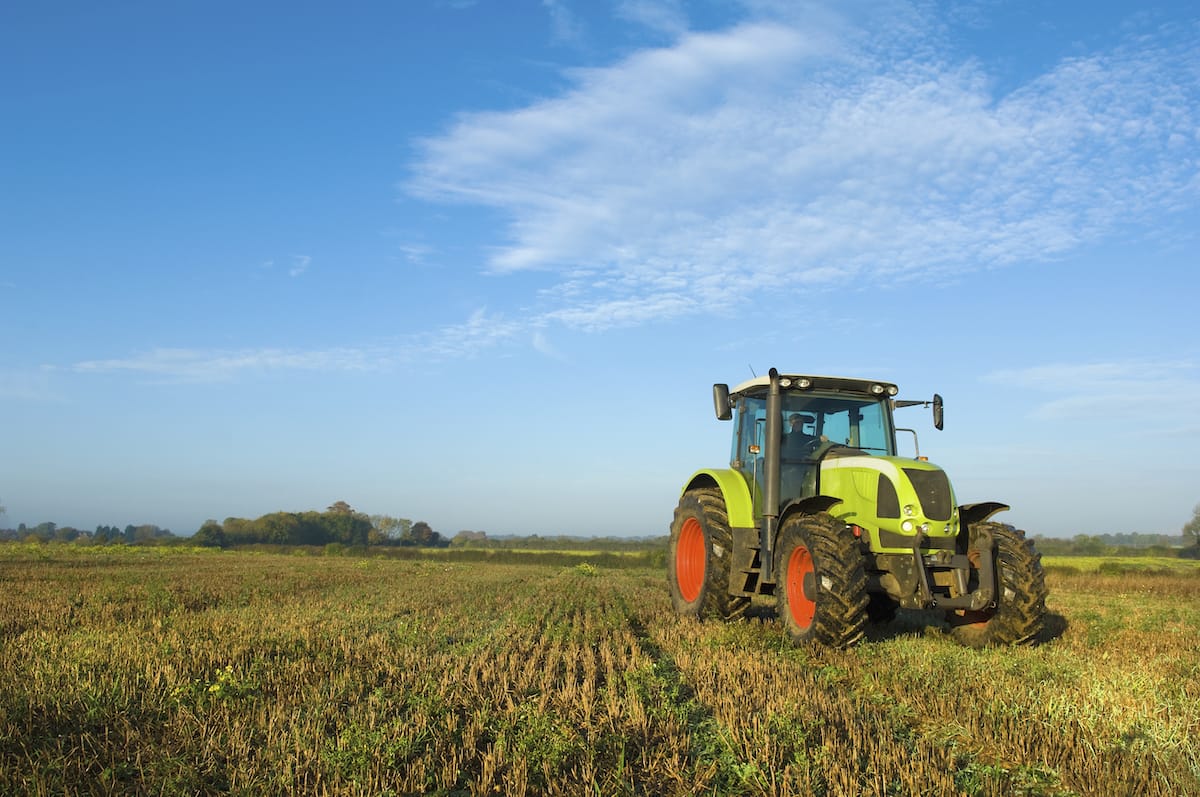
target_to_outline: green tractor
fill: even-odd
[[[713,385],[717,419],[734,419],[730,468],[697,471],[684,487],[671,528],[667,566],[673,605],[685,617],[733,619],[743,613],[755,597],[773,596],[778,616],[793,640],[845,648],[861,640],[867,621],[890,621],[899,608],[945,611],[952,636],[971,647],[1031,643],[1044,628],[1046,589],[1040,557],[1022,531],[990,520],[1007,505],[991,502],[957,505],[946,473],[920,456],[915,430],[895,428],[892,414],[896,407],[932,406],[934,428],[943,427],[943,401],[936,393],[931,401],[899,401],[894,383],[849,378],[780,374],[772,368],[768,376],[752,379],[730,391],[726,384]],[[913,434],[916,458],[897,455],[896,431]]]

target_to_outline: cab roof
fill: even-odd
[[[780,382],[791,381],[789,386],[780,385],[785,389],[811,391],[834,391],[872,397],[880,397],[895,396],[898,391],[896,384],[884,381],[845,377],[801,374],[779,374]],[[731,392],[732,396],[747,394],[752,395],[766,392],[770,384],[770,377],[764,375],[744,382],[736,386]],[[808,380],[808,386],[802,386],[803,380]]]

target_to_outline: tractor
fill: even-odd
[[[776,614],[792,640],[845,648],[862,640],[867,622],[889,622],[899,609],[944,611],[951,636],[969,647],[1033,643],[1044,628],[1047,592],[1040,556],[1022,531],[990,519],[1008,506],[997,501],[957,505],[947,473],[921,456],[916,430],[895,428],[894,409],[915,406],[931,407],[934,428],[943,429],[944,402],[936,393],[931,400],[897,400],[898,386],[884,381],[810,375],[785,375],[772,368],[766,377],[756,377],[730,390],[726,383],[712,386],[717,419],[733,421],[730,467],[697,471],[684,486],[671,526],[667,566],[672,603],[679,614],[697,618],[737,619],[756,600],[774,599]],[[912,433],[915,457],[897,454],[896,432]]]

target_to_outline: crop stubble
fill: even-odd
[[[872,630],[867,642],[846,652],[792,647],[769,617],[728,624],[686,622],[673,615],[659,570],[131,550],[81,551],[65,546],[6,546],[0,553],[0,792],[18,794],[239,793],[384,794],[906,794],[1200,795],[1200,768],[1193,740],[1200,734],[1200,581],[1194,568],[1169,573],[1050,573],[1053,635],[1037,647],[973,651],[957,646],[920,614]]]

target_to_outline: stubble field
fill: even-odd
[[[660,568],[500,563],[9,545],[0,547],[0,794],[430,794],[1200,795],[1200,568],[1049,567],[1051,629],[1043,645],[972,652],[942,635],[933,615],[902,615],[849,652],[791,647],[768,616],[727,624],[696,624],[673,616]]]

